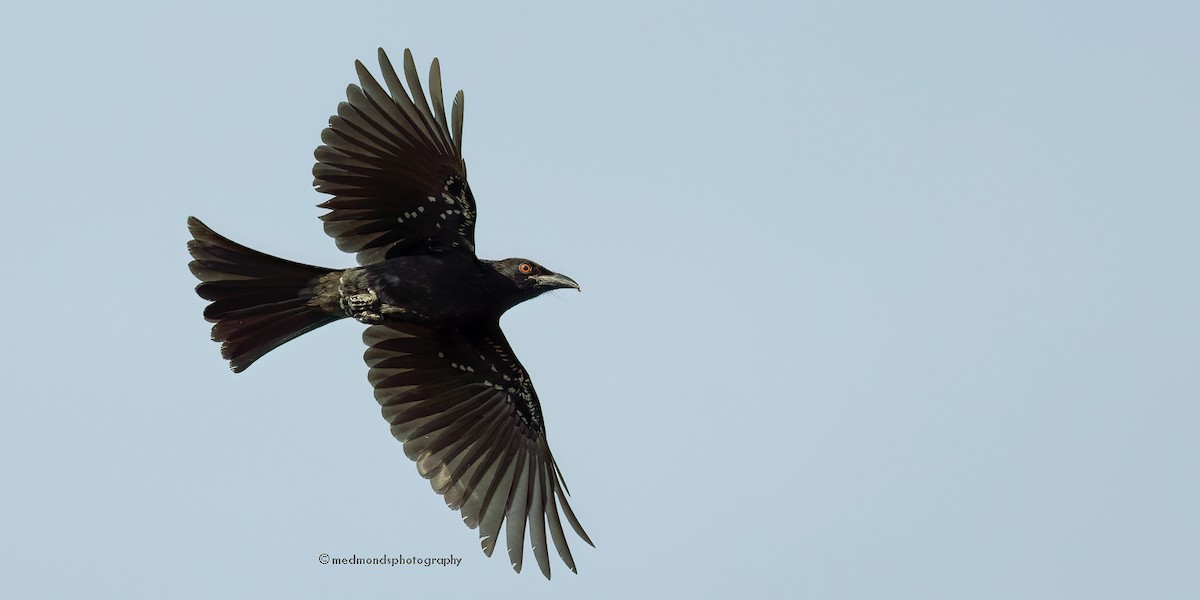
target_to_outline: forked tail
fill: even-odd
[[[189,263],[190,270],[202,282],[195,288],[198,295],[211,302],[204,311],[205,320],[213,323],[212,340],[222,342],[221,355],[229,360],[232,371],[240,372],[269,351],[292,339],[345,316],[328,312],[309,303],[316,280],[336,270],[288,261],[247,248],[216,233],[194,217],[188,217],[188,227],[193,239],[188,242],[188,249],[194,260]]]

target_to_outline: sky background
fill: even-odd
[[[1200,6],[1192,2],[945,2],[645,3],[204,3],[25,4],[8,8],[0,28],[3,199],[3,416],[0,420],[0,595],[16,598],[481,597],[561,598],[779,596],[799,598],[1200,598],[1200,383]],[[556,293],[513,309],[502,323],[542,397],[551,443],[595,550],[571,538],[580,574],[555,563],[548,583],[530,559],[516,576],[500,552],[491,559],[404,456],[371,397],[358,323],[341,322],[296,339],[236,376],[218,356],[187,266],[185,217],[194,214],[231,239],[294,260],[340,268],[354,264],[320,229],[311,155],[360,58],[375,72],[378,46],[398,57],[410,46],[423,72],[437,55],[448,92],[466,90],[465,151],[479,208],[478,249],[482,257],[528,256],[581,282],[583,293]],[[459,567],[322,566],[317,555],[462,557]]]

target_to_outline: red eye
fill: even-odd
[[[522,263],[518,266],[518,270],[523,274],[528,274],[532,272],[533,268],[529,263]]]

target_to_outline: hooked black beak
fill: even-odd
[[[539,275],[534,277],[537,287],[547,290],[567,288],[573,288],[580,291],[579,285],[572,279],[564,275],[556,273],[552,273],[544,275]]]

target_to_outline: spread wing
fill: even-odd
[[[373,325],[364,332],[369,378],[394,436],[403,443],[404,451],[452,509],[459,510],[466,525],[479,528],[484,554],[491,556],[504,521],[509,559],[515,570],[520,572],[527,524],[535,557],[544,576],[550,577],[546,532],[547,524],[559,556],[572,571],[576,570],[560,519],[559,508],[578,536],[593,545],[568,505],[565,484],[547,444],[540,406],[528,376],[512,352],[498,325],[476,332],[437,330],[406,324]]]
[[[453,133],[448,123],[442,94],[439,62],[434,58],[429,75],[431,106],[427,101],[410,51],[404,50],[404,69],[410,95],[405,89],[383,50],[378,50],[383,79],[389,91],[385,91],[360,61],[355,63],[361,86],[349,85],[346,102],[342,102],[322,134],[323,145],[315,150],[314,185],[318,191],[335,196],[318,206],[331,211],[321,217],[326,233],[334,238],[339,249],[357,253],[358,262],[364,266],[398,256],[448,251],[474,252],[475,203],[466,180],[466,168],[461,154],[463,95],[459,90],[452,107]]]

